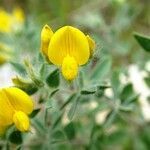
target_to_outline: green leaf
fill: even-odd
[[[22,135],[20,131],[13,131],[9,136],[9,141],[15,144],[21,144],[23,142]]]
[[[97,89],[96,85],[92,85],[92,86],[86,88],[80,91],[80,94],[84,95],[88,95],[96,93]]]
[[[150,37],[147,37],[138,33],[134,33],[134,36],[135,38],[141,46],[145,51],[150,52]]]
[[[18,87],[21,89],[27,93],[27,94],[32,95],[38,91],[38,88],[36,86],[32,85],[31,84],[30,88],[26,88]]]
[[[119,70],[115,70],[112,74],[111,80],[111,84],[114,95],[114,97],[115,99],[119,97],[121,88],[121,84],[119,80]]]
[[[35,117],[32,121],[32,124],[36,130],[39,134],[44,135],[46,131],[45,125],[43,119],[42,118],[40,119]]]
[[[134,86],[130,83],[129,83],[126,85],[125,86],[122,91],[120,95],[120,99],[123,101],[124,101],[134,94],[133,87]]]
[[[133,85],[131,83],[127,83],[129,84],[125,85],[120,95],[120,98],[123,104],[123,106],[124,104],[126,108],[126,104],[127,105],[134,102],[138,99],[139,95],[140,94],[135,94],[133,89]],[[132,109],[132,106],[131,107]]]
[[[83,95],[87,95],[96,93],[96,90],[92,91],[88,90],[82,90],[81,93]]]
[[[117,114],[117,111],[115,110],[111,110],[113,111],[110,111],[108,115],[107,114],[106,119],[103,126],[105,127],[103,128],[109,128],[111,126],[115,119]]]
[[[78,104],[80,97],[81,96],[77,96],[72,104],[70,109],[67,115],[68,115],[68,119],[71,120],[72,120],[74,116],[77,109]]]
[[[62,117],[64,113],[61,113],[58,117],[58,119],[57,117],[52,126],[53,129],[57,127],[56,126],[61,122]]]
[[[17,150],[21,150],[22,148],[23,147],[19,146],[15,149]]]
[[[31,81],[27,80],[24,79],[19,77],[16,77],[12,79],[13,84],[17,87],[21,89],[27,93],[27,94],[31,95],[38,91],[38,87]]]
[[[147,86],[150,87],[150,77],[145,77],[144,80]]]
[[[44,121],[46,126],[50,126],[51,122],[50,114],[49,113],[49,109],[53,107],[50,106],[45,109]]]
[[[14,62],[10,62],[10,63],[14,68],[15,70],[22,74],[25,74],[26,73],[26,69],[25,68],[22,64]]]
[[[52,88],[56,87],[55,88],[59,86],[60,80],[59,73],[59,69],[54,70],[52,73],[50,73],[46,80],[46,84],[47,83],[49,87],[54,87]]]
[[[107,145],[108,144],[110,145],[115,144],[119,144],[117,143],[123,144],[123,142],[129,138],[129,134],[128,136],[127,131],[122,130],[119,130],[115,131],[111,133],[110,132],[107,136],[107,140],[105,141]]]
[[[110,88],[110,86],[102,85],[95,85],[90,88],[81,90],[81,92],[79,92],[83,95],[87,95],[94,94],[96,93],[97,96],[103,93],[106,88]]]
[[[125,112],[130,112],[134,110],[134,105],[123,106],[123,105],[119,107],[119,110]]]
[[[145,143],[147,147],[147,149],[149,149],[150,137],[150,128],[149,124],[146,124],[148,125],[143,128],[141,133],[140,136]]]
[[[37,109],[33,110],[33,111],[29,116],[30,118],[34,118],[40,111],[40,109]]]
[[[110,86],[104,85],[98,85],[97,88],[96,94],[94,94],[98,97],[100,97],[104,95],[104,93],[105,89],[110,88]]]
[[[41,78],[44,78],[46,68],[46,64],[44,62],[41,66],[39,73],[40,73]]]
[[[64,109],[70,102],[74,100],[77,95],[77,93],[73,93],[67,100],[60,108],[60,110]]]
[[[64,142],[66,139],[65,135],[61,130],[57,130],[53,132],[52,135],[52,142],[51,140],[52,144],[58,143],[57,144],[60,142]]]
[[[105,85],[97,85],[97,88],[100,90],[104,90],[108,88],[111,88],[111,86]]]
[[[50,98],[54,96],[59,90],[60,89],[55,89],[55,90],[51,92],[50,97]]]
[[[83,73],[80,69],[78,80],[79,80],[79,86],[81,89],[84,85],[84,78]]]
[[[71,140],[75,138],[75,133],[76,135],[74,123],[72,122],[70,123],[67,125],[66,125],[64,129],[67,136],[69,140]]]
[[[38,55],[38,58],[39,62],[44,62],[44,56],[43,58],[41,51]]]
[[[138,100],[139,94],[132,94],[125,102],[125,104],[129,104],[134,102]]]
[[[95,138],[93,137],[96,137],[100,135],[103,135],[103,130],[102,126],[98,125],[95,123],[94,122],[94,126],[92,128],[90,136],[91,140]]]
[[[91,74],[91,79],[96,80],[96,81],[99,80],[99,81],[102,80],[103,80],[103,79],[109,72],[111,68],[112,63],[111,58],[112,57],[107,57],[103,58],[103,60],[100,60],[100,63],[98,63],[93,71],[92,76]]]

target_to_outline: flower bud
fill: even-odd
[[[38,88],[33,82],[22,78],[17,76],[17,77],[12,78],[12,81],[15,86],[21,89],[27,93],[27,94],[31,95],[35,93],[38,89]]]

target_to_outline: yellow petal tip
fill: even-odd
[[[72,57],[70,57],[69,55],[65,57],[62,64],[62,73],[65,79],[67,80],[71,80],[75,79],[78,73],[78,66],[76,60]]]
[[[24,112],[20,111],[16,111],[14,115],[13,116],[13,121],[16,127],[19,131],[24,132],[29,131],[30,125],[29,118],[28,117]]]

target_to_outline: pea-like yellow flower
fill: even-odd
[[[5,130],[8,126],[13,124],[14,123],[17,129],[23,132],[28,131],[29,131],[30,125],[29,117],[28,116],[33,110],[33,102],[31,98],[23,91],[15,87],[7,87],[9,88],[4,88],[0,89],[0,135],[2,135],[5,131]]]
[[[74,27],[70,26],[65,26],[59,29],[54,33],[52,31],[48,25],[45,25],[42,30],[41,35],[41,49],[43,53],[47,56],[52,63],[56,65],[61,67],[62,73],[65,79],[70,80],[71,80],[75,79],[78,74],[78,67],[87,63],[90,57],[93,53],[94,52],[95,44],[94,40],[88,36],[87,36],[82,32],[78,29]]]

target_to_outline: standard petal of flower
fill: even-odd
[[[13,107],[16,111],[22,111],[27,114],[30,114],[33,110],[33,102],[30,96],[29,96],[23,91],[17,88],[13,87],[11,87],[3,89],[5,92],[9,100],[9,101]]]
[[[90,53],[89,49],[89,45],[86,37],[81,31],[76,28],[69,26],[65,26],[56,31],[51,39],[48,50],[48,54],[50,61],[56,65],[61,65],[63,61],[64,57],[65,57],[69,54],[70,56],[74,57],[78,64],[78,65],[82,65],[86,63],[88,61]]]
[[[45,25],[42,30],[41,33],[41,50],[47,57],[48,54],[47,53],[50,40],[53,35],[53,31],[51,29],[48,25]]]
[[[6,126],[12,124],[13,121],[12,118],[14,112],[13,108],[10,103],[6,95],[3,91],[3,89],[0,89],[0,126]]]
[[[15,113],[13,117],[13,121],[18,130],[23,132],[28,131],[29,131],[30,124],[28,116],[23,112],[22,111],[19,111],[15,112]]]

